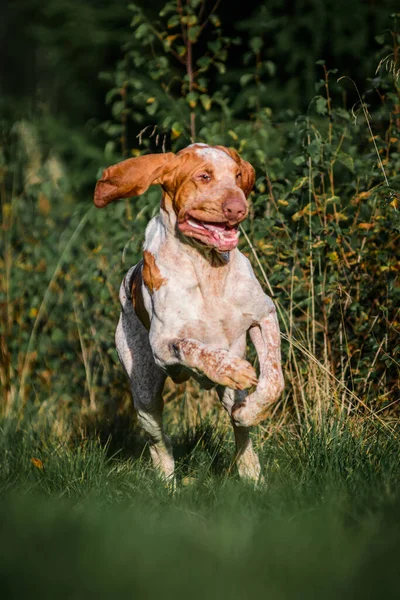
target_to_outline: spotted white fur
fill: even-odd
[[[204,146],[195,148],[196,154],[200,156],[205,159],[210,160],[215,166],[222,167],[223,165],[231,167],[236,163],[227,153],[220,149],[211,147],[206,145]]]

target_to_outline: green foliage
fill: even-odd
[[[269,76],[274,77],[274,66],[263,51],[263,31],[268,33],[275,5],[261,7],[257,36],[249,38],[249,51],[244,54],[239,92],[223,69],[214,78],[217,52],[224,48],[222,60],[227,60],[229,51],[242,40],[222,36],[223,25],[214,11],[210,30],[200,25],[201,33],[211,40],[199,47],[199,55],[194,58],[198,37],[191,43],[188,31],[202,21],[204,14],[196,2],[181,10],[180,3],[168,2],[160,13],[160,23],[146,21],[146,11],[133,4],[132,39],[114,75],[114,81],[123,82],[124,99],[130,97],[116,131],[119,137],[111,130],[112,150],[117,151],[120,139],[124,156],[136,155],[145,149],[165,150],[169,145],[175,151],[192,140],[233,146],[255,166],[258,175],[252,199],[252,214],[246,226],[253,250],[243,240],[242,249],[251,256],[257,254],[277,300],[284,335],[304,353],[311,352],[322,367],[363,400],[378,399],[380,408],[387,406],[398,383],[398,261],[395,250],[399,241],[400,222],[398,214],[399,166],[399,121],[397,117],[399,98],[396,66],[386,69],[381,61],[380,77],[371,82],[382,98],[381,106],[373,111],[372,131],[368,106],[362,98],[349,110],[342,102],[344,92],[357,96],[358,89],[319,59],[316,64],[320,77],[315,86],[318,95],[311,99],[306,115],[295,118],[288,110],[272,110],[266,101],[270,90]],[[290,381],[293,390],[313,379],[313,365],[297,369],[292,364]],[[115,86],[108,96],[115,117],[122,106]],[[398,35],[395,21],[390,36],[392,56],[398,57]],[[129,129],[140,133],[129,149]],[[193,63],[200,67],[192,78]]]
[[[260,2],[253,14],[237,23],[237,28],[247,39],[243,56],[246,66],[255,65],[256,69],[254,75],[247,80],[257,84],[257,79],[261,80],[259,85],[250,86],[261,96],[263,102],[267,103],[276,109],[283,103],[288,107],[297,110],[306,106],[314,91],[315,81],[319,73],[316,65],[321,56],[329,60],[329,68],[342,64],[343,74],[357,73],[357,83],[364,81],[376,66],[374,54],[376,48],[370,43],[375,31],[381,32],[389,26],[388,15],[398,8],[395,1],[390,0],[379,5],[369,2],[353,4],[354,10],[350,17],[347,2],[332,0],[301,0],[291,3],[285,3],[278,0],[268,0],[268,2]]]
[[[223,35],[221,22],[215,12],[216,3],[211,9],[205,8],[207,3],[192,0],[184,4],[173,1],[167,2],[159,14],[159,19],[155,21],[147,16],[146,11],[136,3],[129,4],[133,17],[131,22],[132,34],[130,41],[124,46],[124,58],[117,65],[114,74],[103,73],[102,77],[113,84],[105,99],[111,106],[114,122],[106,122],[103,127],[112,140],[107,147],[107,153],[122,149],[123,155],[128,155],[128,123],[132,121],[140,128],[155,136],[156,145],[165,148],[166,131],[173,141],[182,136],[185,140],[194,139],[200,126],[209,122],[222,110],[228,113],[227,87],[216,89],[215,82],[211,90],[211,83],[217,74],[225,75],[229,48],[241,42],[238,38],[229,38]]]
[[[126,269],[139,259],[145,226],[159,208],[160,190],[152,189],[145,196],[98,211],[89,208],[91,191],[102,166],[145,151],[178,150],[192,139],[234,147],[256,167],[257,178],[240,248],[253,261],[255,271],[277,304],[282,329],[286,392],[275,411],[278,416],[307,414],[331,403],[367,417],[378,410],[377,420],[398,410],[395,393],[398,385],[398,245],[399,229],[398,202],[400,155],[399,92],[397,76],[399,37],[396,26],[382,37],[378,71],[362,100],[349,109],[342,97],[355,93],[351,82],[318,60],[319,80],[305,116],[270,106],[266,98],[267,71],[275,76],[257,37],[249,40],[249,51],[235,69],[224,69],[240,47],[238,39],[226,36],[215,3],[166,3],[157,19],[148,19],[147,9],[131,4],[132,34],[124,48],[124,58],[108,76],[110,88],[107,98],[112,115],[102,127],[109,137],[104,154],[99,147],[85,146],[77,133],[67,140],[53,118],[4,122],[1,149],[2,254],[0,259],[1,361],[1,412],[23,414],[30,404],[42,404],[44,413],[59,415],[59,435],[67,435],[91,413],[103,415],[106,420],[129,410],[129,390],[114,349],[113,335],[118,316],[118,287]],[[78,158],[70,152],[70,142],[79,147]],[[379,107],[372,103],[372,95],[380,97]],[[80,169],[82,156],[89,169]],[[174,398],[183,390],[169,390]],[[90,193],[85,191],[88,180],[92,182]],[[51,139],[61,139],[54,148]]]

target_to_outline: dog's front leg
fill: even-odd
[[[220,385],[233,389],[243,390],[257,384],[257,378],[255,370],[249,362],[233,355],[223,349],[212,348],[193,338],[176,337],[169,340],[164,340],[161,344],[157,342],[153,347],[154,358],[157,364],[165,368],[171,365],[180,365],[205,376],[212,381]]]
[[[258,457],[254,450],[252,442],[249,433],[249,428],[236,425],[232,418],[232,423],[235,437],[236,449],[234,462],[235,462],[240,477],[257,483],[260,479],[261,468]],[[240,403],[245,400],[247,392],[238,390],[235,391],[229,388],[218,387],[217,392],[222,404],[230,416],[232,415],[232,409],[236,403]]]
[[[234,405],[232,409],[232,418],[236,425],[246,427],[257,425],[266,418],[270,405],[278,399],[284,389],[284,381],[281,366],[280,333],[275,307],[269,305],[267,313],[258,324],[249,329],[249,333],[257,352],[260,365],[260,377],[255,391],[242,402]]]

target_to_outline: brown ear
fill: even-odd
[[[248,197],[254,185],[255,181],[255,171],[251,164],[240,157],[236,150],[222,146],[214,146],[217,148],[224,151],[226,153],[240,166],[242,174],[242,179],[240,187],[241,187],[247,197]]]
[[[151,184],[162,183],[162,176],[173,168],[176,156],[172,153],[165,153],[163,154],[151,154],[134,158],[128,159],[108,168],[103,172],[102,177],[97,183],[94,194],[94,203],[98,208],[102,208],[111,202],[120,198],[124,198],[140,195],[146,191]]]

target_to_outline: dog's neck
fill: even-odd
[[[172,240],[181,244],[181,251],[184,251],[196,261],[199,255],[213,268],[219,268],[228,266],[231,258],[231,252],[219,252],[215,249],[205,245],[195,239],[183,235],[179,230],[177,224],[177,217],[173,209],[164,202],[160,209],[159,218],[167,239]]]

